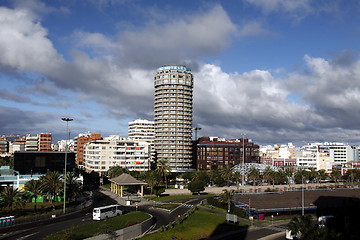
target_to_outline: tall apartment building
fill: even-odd
[[[157,69],[154,77],[155,97],[154,107],[155,129],[155,149],[157,156],[157,161],[163,160],[167,162],[173,172],[182,172],[191,171],[192,163],[192,110],[193,76],[190,68],[182,65],[165,65]]]
[[[0,137],[0,154],[8,153],[9,151],[9,143],[6,138],[2,137]]]
[[[128,137],[136,141],[144,141],[150,143],[151,161],[153,163],[154,163],[155,157],[154,138],[155,140],[155,125],[154,121],[152,121],[141,119],[136,119],[136,120],[129,122]]]
[[[98,173],[102,175],[106,173],[112,165],[113,166],[117,165],[132,171],[146,171],[150,170],[150,144],[146,142],[137,142],[131,139],[123,138],[118,137],[120,136],[111,136],[102,140],[97,140],[90,142],[85,145],[84,158],[84,166],[86,171],[89,172],[93,171]]]
[[[136,120],[129,122],[128,137],[132,139],[137,140],[145,141],[151,143],[153,143],[155,138],[155,125],[154,121],[145,120],[141,119],[136,119]]]
[[[80,168],[84,168],[84,154],[85,144],[96,140],[100,140],[102,139],[101,134],[96,134],[88,132],[86,133],[82,133],[75,137],[75,151],[76,153],[75,162],[79,169]]]
[[[38,151],[38,138],[37,134],[36,136],[27,135],[26,138],[25,147],[25,151]]]
[[[247,139],[239,139],[227,140],[222,138],[212,137],[201,137],[196,147],[197,157],[197,170],[220,170],[227,166],[233,167],[234,166],[241,163],[260,163],[259,150],[259,146],[251,142]]]
[[[42,133],[38,134],[38,151],[52,151],[52,134],[50,133]]]

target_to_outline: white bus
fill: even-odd
[[[93,209],[93,220],[101,220],[116,216],[118,216],[122,214],[122,212],[120,208],[120,205],[107,205],[109,206],[98,207]]]

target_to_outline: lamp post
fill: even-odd
[[[243,171],[245,168],[245,135],[243,132],[242,136],[242,140],[243,146],[242,145],[243,151],[242,166]],[[245,170],[242,175],[242,186],[244,186],[245,178]]]
[[[304,216],[304,177],[302,174],[302,216]]]
[[[65,215],[66,211],[66,182],[67,164],[67,159],[68,145],[66,141],[65,148],[65,153],[64,170],[64,187],[63,204],[63,212]],[[70,118],[63,118],[60,120],[66,121],[67,125],[66,132],[68,135],[68,140],[70,140],[70,134],[68,126],[68,124],[71,120],[72,121],[74,120]]]

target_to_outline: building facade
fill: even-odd
[[[85,144],[89,143],[89,142],[102,139],[101,134],[96,134],[88,132],[86,133],[82,133],[77,136],[74,140],[74,144],[76,155],[76,159],[75,161],[78,168],[83,169],[84,167],[84,154]]]
[[[28,135],[26,137],[25,147],[25,151],[38,151],[38,135],[34,136]]]
[[[189,67],[179,65],[165,65],[157,69],[154,79],[155,95],[154,109],[155,131],[155,142],[154,142],[157,159],[157,161],[166,161],[173,172],[184,172],[192,170],[192,126],[193,82],[193,76]]]
[[[38,150],[41,151],[52,151],[52,134],[50,133],[41,133],[39,134],[38,135]]]
[[[136,140],[147,141],[145,142],[153,143],[155,138],[155,125],[154,121],[152,121],[141,119],[136,119],[136,120],[129,122],[128,135],[129,138]]]
[[[227,166],[233,167],[238,164],[245,163],[260,163],[259,150],[259,146],[251,142],[247,139],[240,139],[228,140],[221,138],[201,137],[198,144],[196,148],[197,156],[197,170],[220,170]],[[245,148],[245,152],[243,151]]]
[[[6,138],[2,137],[0,137],[0,154],[4,154],[9,152],[9,143]]]
[[[101,175],[103,175],[108,171],[110,167],[118,165],[131,171],[146,171],[150,170],[150,144],[146,142],[137,142],[131,139],[125,138],[121,138],[118,136],[111,136],[102,140],[96,140],[89,142],[85,145],[84,156],[84,167],[87,172],[97,172]]]

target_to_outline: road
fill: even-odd
[[[0,229],[0,239],[39,240],[53,233],[91,222],[92,222],[92,207],[84,210],[57,218],[49,219],[45,221],[41,221],[18,225],[15,225],[9,228]],[[148,213],[154,217],[155,224],[152,230],[156,230],[162,226],[174,221],[178,215],[182,215],[188,211],[190,206],[198,204],[203,199],[196,199],[188,202],[188,204],[180,206],[170,213],[162,209],[153,208],[150,201],[148,205],[142,205],[137,208],[134,206],[123,206],[124,213],[137,210]],[[99,205],[115,204],[114,200],[106,196],[102,196]]]

